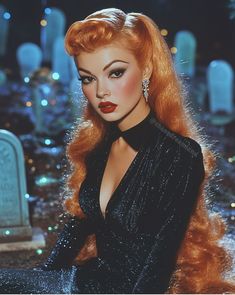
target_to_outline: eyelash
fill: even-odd
[[[112,74],[120,73],[118,74],[122,74],[120,75],[115,77],[111,77],[115,79],[121,78],[126,70],[127,69],[114,69],[116,70],[112,70],[109,74],[109,78]],[[90,80],[89,82],[85,82],[85,79],[94,79],[93,77],[89,76],[79,76],[81,77],[77,79],[83,83],[81,84],[87,85],[91,83],[92,81]]]

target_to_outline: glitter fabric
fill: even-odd
[[[175,268],[176,256],[187,227],[192,211],[195,207],[200,185],[205,175],[202,152],[199,144],[193,139],[176,134],[165,127],[156,119],[154,114],[151,110],[146,118],[133,127],[121,132],[115,125],[111,125],[103,142],[87,159],[88,171],[79,191],[79,204],[88,217],[85,221],[72,217],[61,232],[53,249],[46,262],[39,267],[32,270],[16,271],[0,270],[0,290],[27,293],[27,291],[34,293],[67,293],[96,293],[163,293],[167,290],[171,276]],[[111,197],[106,207],[105,214],[102,213],[99,201],[99,194],[103,175],[112,143],[120,135],[138,152]],[[92,233],[96,234],[97,256],[91,259],[83,265],[74,265],[73,261],[81,248],[87,236]],[[40,285],[39,280],[43,281]]]

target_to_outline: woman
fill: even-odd
[[[210,217],[205,204],[206,197],[204,187],[215,165],[215,156],[199,133],[199,128],[191,118],[192,111],[186,104],[181,85],[175,73],[170,52],[157,27],[149,17],[139,13],[125,13],[118,9],[111,8],[102,10],[89,15],[85,20],[76,22],[67,31],[65,42],[67,52],[74,57],[86,100],[82,121],[78,123],[67,149],[67,154],[73,169],[67,180],[65,208],[70,217],[59,237],[56,244],[46,262],[33,270],[0,270],[0,287],[5,293],[15,291],[39,293],[210,293],[235,292],[234,282],[225,280],[222,272],[229,269],[229,256],[218,243],[224,232],[225,226],[218,216]]]

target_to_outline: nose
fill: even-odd
[[[97,82],[97,87],[96,94],[97,98],[103,98],[103,97],[111,95],[111,92],[105,84],[106,83]]]

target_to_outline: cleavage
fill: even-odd
[[[139,152],[132,149],[129,145],[123,149],[118,148],[116,144],[112,144],[105,167],[101,182],[100,189],[99,203],[102,214],[105,219],[105,212],[106,214],[108,204],[119,187],[124,179],[138,153]]]

